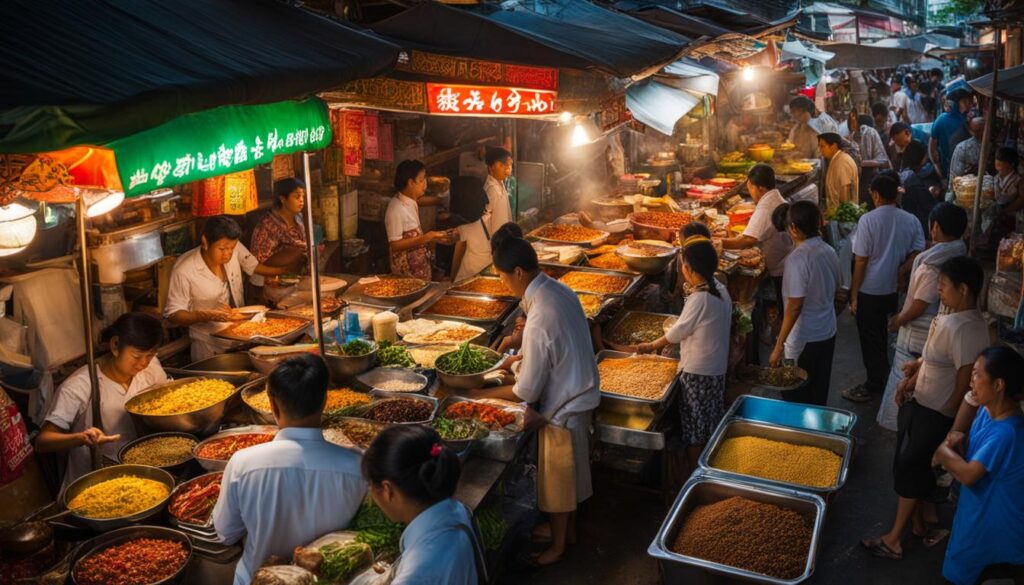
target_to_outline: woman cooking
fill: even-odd
[[[253,231],[251,242],[251,253],[261,262],[268,266],[286,268],[294,272],[306,260],[307,244],[301,214],[304,206],[305,196],[305,184],[294,177],[277,181],[274,185],[273,209],[262,217]],[[263,287],[263,277],[257,274],[252,276],[250,283],[254,287]]]
[[[232,310],[244,305],[242,272],[264,276],[272,276],[284,273],[288,269],[283,267],[270,267],[260,263],[245,247],[238,243],[242,230],[234,220],[226,216],[208,218],[202,229],[201,246],[187,252],[178,258],[171,275],[164,315],[173,325],[189,327],[191,342],[191,357],[194,362],[229,350],[235,343],[213,338],[212,334],[223,328],[224,323],[242,320],[244,316]]]
[[[168,378],[155,354],[163,336],[163,326],[158,318],[142,313],[128,313],[121,316],[102,332],[102,340],[109,343],[110,353],[99,358],[97,368],[100,395],[101,419],[99,424],[93,421],[90,402],[91,386],[88,366],[81,367],[68,377],[51,398],[42,428],[35,442],[35,448],[39,453],[66,452],[68,456],[63,483],[64,487],[91,470],[90,447],[100,448],[104,455],[113,459],[124,444],[136,438],[135,429],[124,408],[125,401],[149,387],[166,382]]]
[[[389,243],[391,273],[396,275],[412,277],[427,281],[431,280],[432,271],[431,244],[451,242],[451,235],[446,231],[436,231],[423,233],[420,223],[418,201],[424,197],[427,186],[425,165],[417,160],[406,160],[397,165],[394,184],[397,192],[388,205],[385,215],[385,226]]]

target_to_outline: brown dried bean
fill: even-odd
[[[420,422],[429,420],[432,410],[431,405],[425,401],[410,399],[394,399],[380,402],[372,406],[363,414],[362,418],[385,423],[399,423]]]

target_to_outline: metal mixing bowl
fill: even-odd
[[[151,387],[127,401],[125,405],[125,409],[131,417],[140,435],[155,432],[183,432],[201,436],[210,434],[217,430],[221,422],[228,403],[237,396],[239,391],[238,387],[228,396],[217,402],[201,409],[192,412],[168,415],[155,415],[138,413],[133,411],[133,407],[141,402],[144,397],[149,397],[161,393],[166,393],[175,388],[203,379],[199,377],[192,377],[173,381]]]
[[[204,458],[198,455],[201,449],[206,445],[214,441],[237,435],[254,434],[276,434],[279,430],[277,426],[267,425],[250,425],[246,426],[233,428],[216,434],[206,439],[195,446],[193,451],[196,461],[208,472],[222,471],[225,469],[229,459],[222,460]]]
[[[325,352],[323,357],[329,369],[332,382],[336,384],[341,384],[350,379],[370,369],[374,364],[378,347],[375,342],[368,341],[372,346],[372,350],[367,354],[360,356],[346,356]]]
[[[175,481],[171,474],[159,468],[145,465],[122,464],[105,467],[82,476],[70,484],[60,496],[60,503],[66,509],[70,509],[68,503],[88,488],[103,482],[125,476],[130,476],[157,481],[166,485],[168,489],[168,496],[150,508],[126,516],[104,519],[98,519],[86,517],[73,512],[69,514],[91,529],[98,532],[104,532],[127,526],[141,521],[158,513],[164,508],[175,485]]]
[[[657,256],[642,256],[627,254],[626,250],[629,246],[620,246],[615,252],[627,265],[631,269],[644,274],[656,274],[664,271],[671,262],[674,257],[676,250],[675,246],[666,246],[664,241],[659,240],[638,240],[638,242],[665,248],[665,253]]]
[[[435,370],[441,382],[450,388],[457,389],[475,389],[483,387],[485,384],[487,375],[499,369],[503,361],[504,356],[488,348],[474,345],[475,348],[483,351],[497,358],[495,365],[484,371],[473,374],[467,374],[463,375],[446,373],[436,367],[435,361]],[[454,351],[438,356],[437,361],[439,361],[445,356],[455,352]]]
[[[199,442],[197,437],[188,433],[178,432],[167,432],[163,433],[155,433],[138,438],[122,446],[117,455],[117,461],[124,464],[124,456],[132,447],[150,440],[161,437],[179,437],[188,439],[195,443]],[[176,475],[184,469],[192,459],[191,451],[188,458],[181,462],[170,466],[156,466],[174,475]]]
[[[169,528],[156,526],[132,526],[112,531],[87,541],[76,550],[70,563],[72,581],[77,585],[78,581],[74,577],[79,565],[83,560],[112,546],[139,538],[171,540],[181,542],[188,553],[188,557],[178,570],[171,576],[165,579],[149,583],[146,585],[167,585],[181,582],[192,559],[193,551],[191,541],[187,535],[181,531]]]

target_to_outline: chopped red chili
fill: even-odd
[[[74,578],[79,585],[145,585],[166,579],[174,575],[187,561],[189,554],[184,545],[179,541],[160,539],[138,538],[105,549],[84,559],[76,568]]]

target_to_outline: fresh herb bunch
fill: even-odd
[[[487,428],[473,420],[463,419],[452,419],[441,417],[434,419],[433,426],[443,440],[450,441],[457,441],[471,439],[478,439],[490,434]]]
[[[435,368],[448,374],[461,375],[469,375],[483,372],[494,366],[498,362],[498,357],[472,346],[467,342],[461,344],[456,351],[440,356],[435,363]]]
[[[411,367],[415,366],[415,363],[407,349],[401,346],[398,346],[388,341],[379,341],[378,346],[377,361],[380,366],[388,366]]]
[[[838,206],[832,215],[831,220],[841,223],[855,223],[859,220],[860,216],[867,212],[867,204],[856,204],[848,202],[844,202]]]
[[[343,344],[340,349],[342,354],[348,357],[356,357],[365,355],[371,352],[373,348],[371,344],[363,340],[356,339]]]

